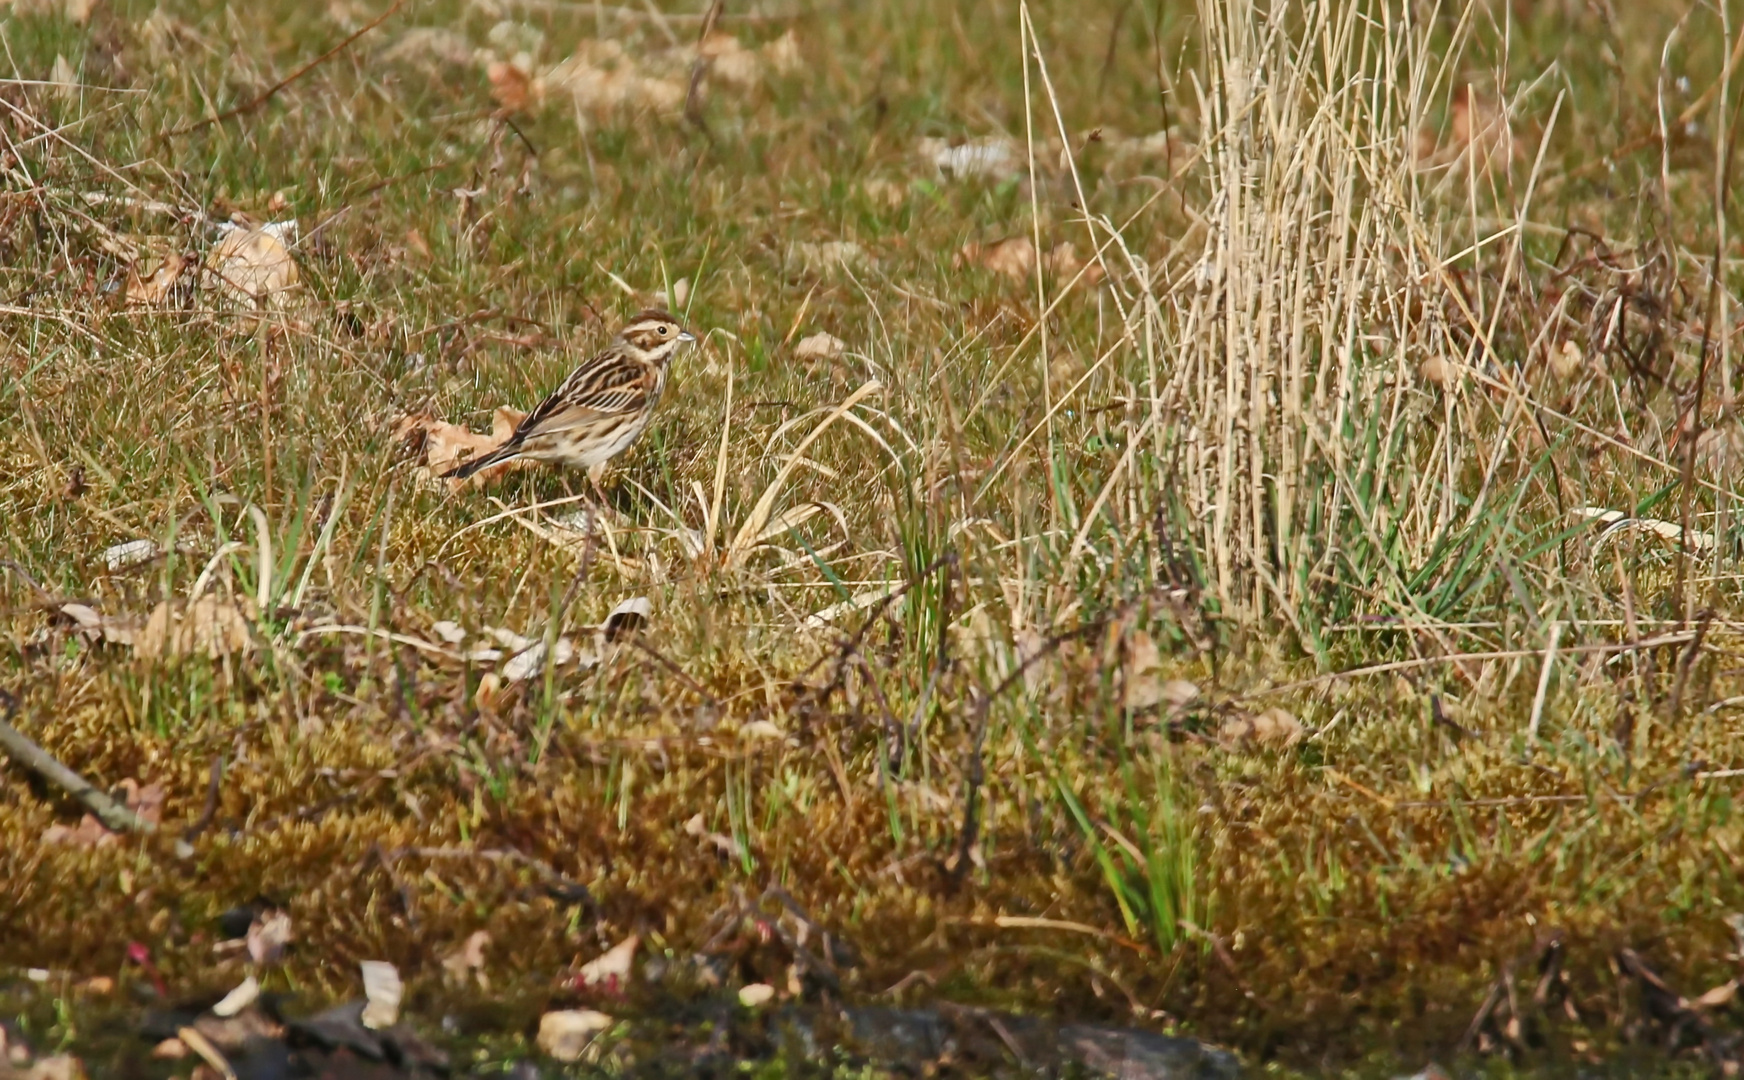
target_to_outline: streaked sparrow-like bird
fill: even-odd
[[[697,340],[666,311],[646,309],[622,328],[606,350],[584,362],[548,397],[523,418],[504,445],[443,474],[445,478],[464,479],[485,468],[518,458],[586,469],[596,489],[607,461],[631,446],[647,427],[665,386],[670,360],[682,345]]]

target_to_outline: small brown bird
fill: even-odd
[[[503,445],[444,474],[444,478],[464,479],[485,468],[515,459],[526,459],[587,469],[596,488],[607,461],[632,445],[647,427],[665,385],[670,358],[682,345],[696,340],[665,310],[646,310],[635,317],[618,333],[609,348],[581,364],[556,390],[523,419]]]

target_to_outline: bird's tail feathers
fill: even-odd
[[[522,449],[517,445],[512,444],[504,446],[466,462],[442,474],[443,479],[463,480],[486,468],[519,457]]]

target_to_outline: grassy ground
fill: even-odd
[[[1668,1049],[1707,1062],[1730,1057],[1731,1003],[1679,1004],[1737,975],[1739,686],[1732,333],[1737,239],[1723,191],[1739,80],[1721,75],[1738,14],[1673,6],[1520,4],[1350,22],[1296,11],[1273,40],[1235,6],[1015,3],[728,7],[691,94],[698,17],[575,2],[416,2],[235,117],[385,9],[361,4],[15,3],[2,15],[0,448],[1,670],[22,730],[96,783],[159,786],[162,830],[97,844],[41,838],[79,810],[14,766],[0,776],[0,959],[67,978],[145,978],[125,954],[138,941],[177,993],[234,985],[242,963],[211,952],[212,917],[260,895],[287,907],[297,940],[266,982],[316,1000],[355,994],[357,960],[396,962],[422,1015],[482,993],[445,983],[440,960],[484,928],[492,998],[523,1020],[571,965],[640,933],[644,958],[685,959],[773,884],[859,951],[839,993],[866,1002],[963,1001],[1192,1032],[1289,1069],[1386,1068],[1483,1048],[1534,1064]],[[495,407],[527,407],[659,292],[699,334],[651,431],[608,480],[612,507],[589,535],[577,478],[531,470],[458,493],[430,480],[407,416],[488,428]],[[257,305],[200,270],[229,219],[295,222],[296,287]],[[492,627],[572,653],[518,681]],[[597,631],[620,601],[649,599],[640,635]],[[1604,536],[1580,507],[1637,513],[1648,525]],[[749,949],[727,979],[790,984]],[[156,554],[112,567],[107,549],[140,539]],[[76,1007],[49,1034],[80,1036]]]

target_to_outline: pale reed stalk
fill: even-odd
[[[1434,96],[1446,93],[1452,65],[1428,43],[1428,27],[1384,0],[1304,3],[1202,0],[1207,82],[1200,87],[1205,237],[1190,280],[1158,296],[1167,341],[1155,404],[1182,476],[1176,488],[1221,600],[1243,616],[1299,621],[1325,574],[1342,571],[1340,544],[1367,543],[1371,556],[1420,554],[1455,519],[1455,486],[1471,451],[1456,435],[1457,389],[1438,394],[1417,374],[1425,358],[1459,352],[1441,316],[1439,253],[1423,241],[1441,234],[1428,223],[1416,139]],[[1398,568],[1381,559],[1374,568],[1373,593],[1409,609]]]

